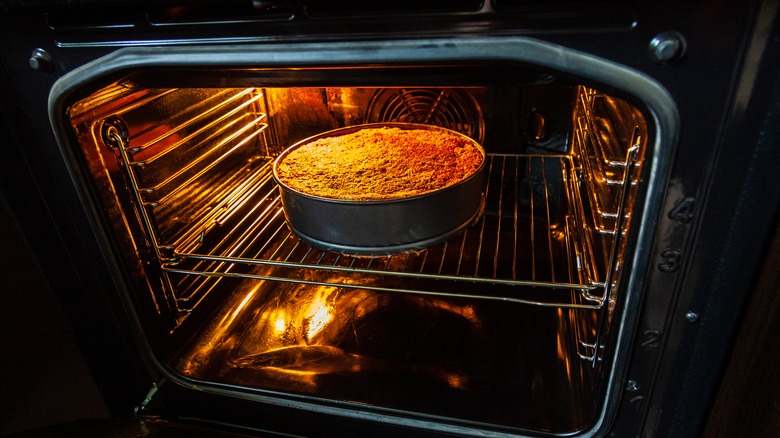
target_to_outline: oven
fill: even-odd
[[[458,2],[333,2],[329,1],[207,2],[9,5],[3,22],[4,116],[9,137],[3,193],[78,338],[113,415],[161,427],[200,427],[246,434],[332,435],[577,436],[693,435],[703,429],[775,220],[777,137],[777,2],[757,2],[744,9],[718,2],[684,5],[619,1],[583,3],[466,0]],[[284,155],[302,144],[352,133],[393,129],[451,135],[471,141],[484,151],[478,177],[428,195],[370,202],[340,201],[289,190],[276,173]],[[333,164],[341,175],[353,171],[345,158]],[[315,178],[318,164],[312,160],[302,177]]]

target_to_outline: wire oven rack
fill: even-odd
[[[550,215],[561,208],[551,204],[555,198],[535,199],[531,179],[520,181],[521,170],[540,173],[542,187],[549,187],[547,166],[557,168],[557,178],[563,179],[565,189],[560,202],[569,203],[575,196],[570,178],[572,167],[570,159],[564,156],[524,156],[490,155],[490,182],[486,189],[489,202],[485,213],[479,221],[459,235],[433,247],[389,256],[365,257],[324,251],[306,244],[293,234],[285,221],[276,186],[270,177],[269,162],[260,168],[259,174],[265,176],[254,187],[254,196],[244,197],[246,206],[236,206],[235,210],[246,209],[250,212],[227,221],[228,212],[217,222],[229,231],[212,240],[203,230],[197,240],[185,241],[175,248],[173,258],[163,264],[165,270],[172,273],[226,277],[235,276],[374,290],[515,302],[541,306],[585,308],[597,309],[603,304],[595,291],[600,285],[591,281],[576,222],[568,215],[561,226],[556,226]],[[186,291],[179,299],[195,302],[204,294],[203,285],[191,285],[183,282],[179,290]],[[298,269],[315,270],[337,275],[324,275],[328,279],[304,279],[295,277]],[[395,280],[412,279],[391,287],[378,280],[382,278]],[[462,292],[473,287],[458,287],[456,283],[472,284],[479,293]],[[516,194],[526,188],[528,200],[524,204]],[[486,289],[484,285],[498,285],[511,287]],[[544,289],[545,293],[528,292],[529,288]],[[514,202],[506,206],[504,198],[514,198]],[[493,194],[490,189],[511,192]],[[570,296],[577,291],[583,299]]]

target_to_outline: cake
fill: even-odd
[[[397,199],[417,196],[436,191],[461,182],[478,171],[484,159],[481,149],[467,137],[441,130],[415,129],[403,129],[396,127],[363,128],[350,133],[319,138],[294,148],[279,160],[276,170],[278,179],[289,188],[305,194],[332,199],[363,201]]]

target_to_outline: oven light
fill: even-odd
[[[467,388],[468,379],[465,375],[456,373],[445,373],[443,377],[448,385],[452,388],[462,390]]]
[[[274,328],[277,333],[284,333],[287,327],[287,322],[285,317],[284,314],[280,314],[276,319],[274,323]]]

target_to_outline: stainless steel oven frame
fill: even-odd
[[[109,405],[117,416],[131,415],[137,405],[168,418],[210,421],[212,426],[237,430],[288,430],[305,435],[318,435],[322,430],[393,435],[415,422],[382,426],[340,409],[335,417],[319,406],[294,403],[294,409],[258,409],[252,397],[228,390],[209,393],[168,381],[146,405],[147,392],[160,373],[124,300],[123,274],[105,249],[112,247],[101,230],[100,215],[89,208],[90,189],[70,172],[48,121],[49,97],[80,86],[78,77],[55,85],[58,78],[106,55],[105,73],[126,67],[215,65],[248,66],[258,62],[286,66],[398,60],[501,59],[538,64],[633,93],[646,102],[671,147],[654,148],[658,182],[648,195],[634,261],[631,290],[644,290],[629,305],[618,347],[623,350],[613,371],[607,413],[592,435],[695,436],[703,427],[746,300],[750,296],[753,277],[761,267],[766,240],[777,219],[778,107],[780,83],[776,59],[779,54],[778,1],[756,1],[740,6],[700,1],[683,5],[663,2],[615,3],[612,14],[600,9],[574,9],[559,16],[485,6],[475,12],[405,20],[389,17],[313,19],[274,20],[261,27],[251,23],[69,27],[46,20],[53,12],[69,9],[63,4],[26,7],[8,3],[0,32],[2,130],[8,140],[3,145],[2,192],[72,326]],[[323,57],[322,47],[344,58]],[[464,429],[440,429],[442,433],[464,433]]]

